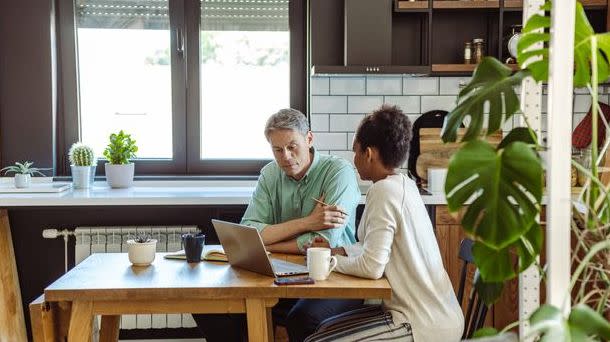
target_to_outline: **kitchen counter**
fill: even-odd
[[[116,206],[133,205],[137,206],[156,205],[247,205],[255,188],[256,181],[136,181],[131,189],[110,189],[105,182],[96,182],[91,189],[72,189],[59,193],[0,193],[0,208],[16,207],[57,206]],[[430,195],[421,195],[426,205],[441,205],[446,203],[443,193],[434,193]],[[366,191],[368,186],[362,184],[361,189],[363,193],[360,202],[364,204]]]

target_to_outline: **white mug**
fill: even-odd
[[[428,190],[434,193],[440,192],[444,192],[444,189],[447,172],[447,168],[428,168]]]
[[[337,265],[337,260],[335,256],[331,256],[331,250],[328,248],[320,248],[317,247],[313,248],[307,248],[307,265],[310,277],[317,281],[326,280]]]

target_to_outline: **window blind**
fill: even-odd
[[[201,0],[201,29],[208,31],[288,31],[288,8],[289,0]],[[168,0],[76,0],[76,15],[79,28],[151,29],[169,29]]]

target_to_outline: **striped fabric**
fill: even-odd
[[[397,325],[394,324],[391,313],[383,310],[381,306],[368,306],[363,308],[347,312],[343,314],[332,317],[322,322],[314,334],[308,337],[304,342],[310,342],[343,341],[347,342],[368,341],[397,341],[412,342],[413,338],[412,334],[411,327],[408,323]]]

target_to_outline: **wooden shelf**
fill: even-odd
[[[466,73],[470,72],[471,74],[475,69],[478,64],[433,64],[430,70],[434,73]],[[516,64],[504,64],[514,71],[519,70],[519,66]]]
[[[588,9],[600,9],[608,7],[607,0],[580,0],[584,7]],[[504,3],[504,8],[519,9],[523,8],[523,0],[505,0]]]
[[[398,1],[397,2],[396,11],[402,11],[429,9],[429,4],[428,0],[420,0],[412,1],[400,0]]]
[[[474,9],[481,8],[479,9],[492,8],[499,8],[500,6],[499,0],[438,0],[433,2],[433,9]]]

